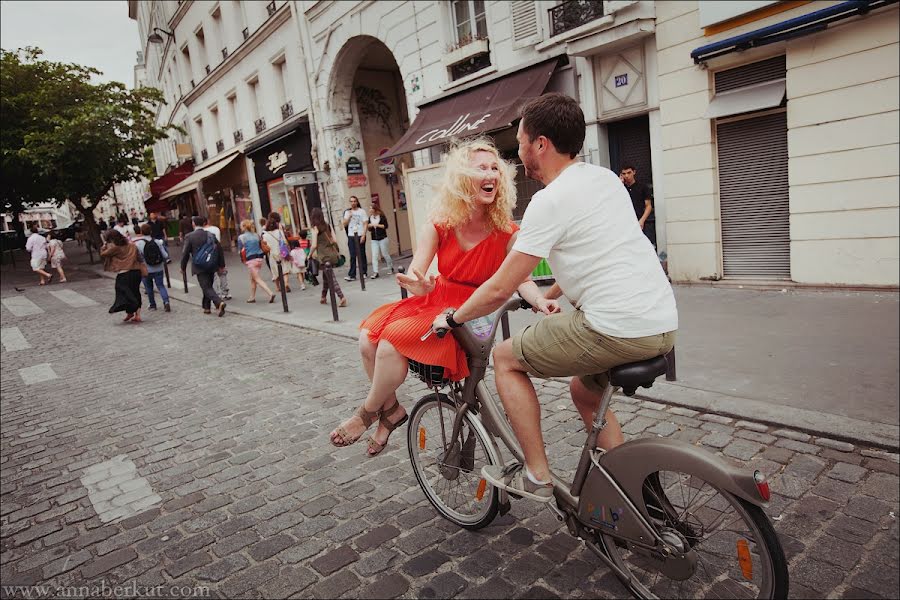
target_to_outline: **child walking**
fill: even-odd
[[[62,261],[67,258],[64,251],[62,242],[54,232],[49,232],[47,237],[49,241],[48,244],[48,255],[51,268],[56,269],[60,278],[60,282],[65,282],[67,281],[65,273],[62,267]]]
[[[305,281],[307,256],[303,248],[301,248],[300,240],[290,240],[289,244],[291,248],[290,255],[293,269],[301,286],[301,291],[306,289]]]

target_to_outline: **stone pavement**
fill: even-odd
[[[46,596],[63,586],[95,585],[99,590],[122,586],[159,595],[204,595],[208,597],[425,598],[545,597],[620,598],[626,593],[597,559],[565,533],[549,511],[526,501],[514,502],[511,512],[480,532],[462,531],[437,516],[415,483],[401,433],[381,456],[369,460],[362,445],[337,450],[328,444],[328,431],[358,404],[368,388],[352,341],[339,336],[284,327],[257,318],[201,316],[193,307],[177,302],[172,313],[148,312],[146,323],[132,326],[105,312],[114,292],[108,279],[83,279],[65,287],[76,294],[54,295],[54,286],[17,292],[3,281],[0,399],[0,577],[4,585],[46,585]],[[898,454],[778,427],[623,397],[614,404],[628,436],[667,435],[700,444],[769,474],[774,496],[768,508],[789,558],[792,597],[895,597],[898,586]],[[571,474],[583,439],[580,423],[561,382],[549,381],[540,384],[549,453],[556,469]],[[425,388],[411,379],[399,395],[408,410]]]

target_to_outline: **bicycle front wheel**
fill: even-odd
[[[495,518],[499,508],[498,491],[481,477],[481,467],[500,463],[493,444],[479,420],[466,412],[458,437],[450,440],[457,407],[445,394],[431,394],[422,398],[411,412],[408,430],[408,448],[414,473],[428,500],[442,516],[461,527],[473,530],[485,527]]]
[[[690,473],[659,471],[648,476],[643,485],[643,498],[635,500],[646,505],[651,524],[664,539],[696,554],[696,564],[690,576],[681,580],[668,577],[659,570],[660,560],[608,535],[601,535],[607,552],[617,566],[631,575],[631,580],[624,583],[638,598],[787,598],[788,576],[786,559],[771,523],[762,509]]]

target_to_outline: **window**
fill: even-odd
[[[205,34],[201,26],[195,33],[196,38],[199,49],[200,60],[206,60],[205,69],[205,73],[208,74],[211,70],[209,56],[207,52]]]
[[[227,42],[224,35],[224,29],[222,23],[222,14],[221,7],[217,5],[211,14],[213,26],[213,33],[215,37],[215,42],[220,51],[222,61],[227,57],[228,53]]]
[[[485,9],[485,4],[483,0],[453,0],[451,4],[455,31],[455,41],[458,46],[464,45],[476,39],[482,39],[487,37],[487,33]]]
[[[224,150],[224,143],[222,139],[221,132],[218,106],[216,105],[210,107],[211,121],[211,130],[212,136],[215,141],[216,151],[218,153]]]
[[[239,128],[237,106],[237,99],[236,92],[233,91],[226,97],[228,109],[228,118],[232,131],[236,133]]]
[[[246,18],[244,3],[239,0],[232,0],[232,11],[236,28],[236,30],[242,32],[239,44],[240,43],[249,36],[249,32],[246,28],[247,19]]]
[[[197,117],[194,119],[196,134],[195,138],[197,142],[194,150],[199,151],[200,157],[196,162],[201,162],[208,157],[208,153],[206,149],[206,142],[204,133],[202,117]]]
[[[247,81],[250,98],[250,108],[252,116],[255,120],[261,116],[262,112],[260,104],[261,99],[259,93],[259,81],[258,76],[255,76]]]
[[[195,86],[194,78],[192,68],[190,52],[189,47],[186,45],[181,48],[182,55],[184,60],[184,64],[185,78],[188,82],[191,89]]]

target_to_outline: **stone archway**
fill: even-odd
[[[348,39],[336,55],[328,82],[326,111],[328,116],[323,125],[330,149],[330,156],[321,158],[329,161],[339,200],[333,204],[337,210],[342,210],[351,195],[357,195],[366,209],[376,200],[389,220],[388,232],[392,254],[411,251],[411,237],[400,175],[401,169],[398,162],[392,186],[389,177],[379,173],[377,156],[382,149],[393,145],[409,127],[407,101],[401,73],[393,54],[381,40],[371,36],[361,35]],[[359,160],[364,167],[365,181],[348,172],[347,161],[352,158]]]

